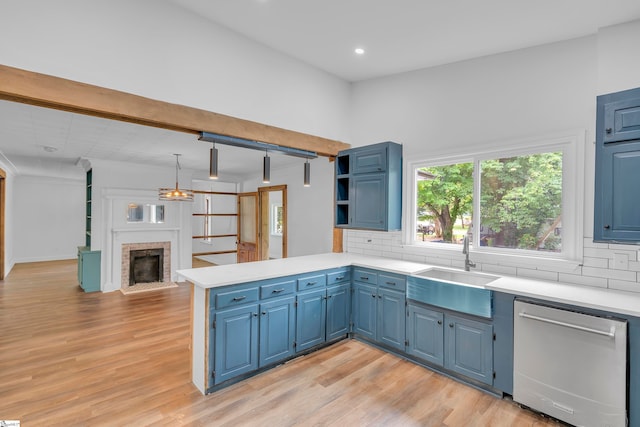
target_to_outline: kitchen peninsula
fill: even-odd
[[[352,336],[497,395],[513,394],[513,303],[516,297],[578,309],[597,315],[621,318],[628,322],[628,374],[629,420],[639,418],[640,369],[640,294],[509,277],[485,276],[493,278],[489,283],[478,285],[455,285],[440,289],[434,300],[421,300],[423,292],[414,290],[425,280],[421,275],[435,266],[400,260],[343,253],[332,253],[239,264],[182,270],[177,273],[192,284],[192,381],[204,395],[335,341]],[[447,326],[439,344],[444,353],[434,360],[429,350],[432,343],[423,344],[425,321],[434,311]],[[488,296],[488,309],[476,302]],[[450,270],[453,278],[459,270],[436,267],[440,270]],[[473,351],[457,351],[474,345]]]

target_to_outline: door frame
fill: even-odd
[[[238,216],[237,223],[237,254],[236,259],[237,263],[246,262],[242,257],[244,253],[242,246],[242,216],[241,201],[243,197],[253,197],[255,200],[255,210],[254,215],[255,233],[254,240],[255,244],[256,260],[260,260],[260,254],[259,247],[260,243],[259,228],[259,201],[258,192],[245,192],[243,193],[238,193],[237,198],[237,212]]]
[[[259,216],[258,221],[258,254],[261,260],[268,259],[270,229],[269,216],[270,211],[269,198],[269,192],[282,191],[283,222],[282,243],[282,258],[287,258],[287,243],[288,239],[287,228],[287,184],[281,185],[258,187]]]
[[[4,280],[5,272],[5,227],[6,195],[6,172],[0,168],[0,280]]]

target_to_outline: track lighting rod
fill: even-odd
[[[273,152],[280,152],[287,155],[305,158],[317,158],[317,153],[316,152],[281,146],[257,141],[253,141],[245,139],[206,132],[200,132],[198,139],[202,141],[244,148]]]

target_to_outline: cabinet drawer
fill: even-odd
[[[327,279],[325,274],[317,274],[315,275],[305,276],[297,279],[297,287],[298,291],[308,290],[320,288],[326,286],[326,281]]]
[[[260,289],[260,295],[261,299],[266,299],[275,297],[285,295],[291,294],[295,292],[295,286],[296,284],[294,280],[290,280],[261,286]]]
[[[353,280],[374,285],[378,284],[378,274],[374,272],[362,269],[355,268],[353,272]]]
[[[345,269],[336,272],[328,273],[327,276],[327,284],[330,285],[336,284],[348,281],[350,281],[351,277],[350,271],[349,269]]]
[[[405,291],[406,287],[406,279],[404,276],[388,274],[379,274],[378,281],[379,286],[385,287],[402,291]]]
[[[219,309],[227,307],[236,306],[257,301],[259,293],[257,287],[244,289],[224,291],[217,293],[215,297],[215,308]]]

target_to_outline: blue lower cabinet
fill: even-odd
[[[349,282],[340,285],[327,287],[327,302],[326,337],[327,341],[345,336],[349,332],[350,308],[350,297],[351,295]]]
[[[377,335],[376,340],[388,346],[405,351],[405,329],[406,325],[405,316],[405,296],[404,292],[390,290],[379,287],[378,291],[377,312]]]
[[[301,351],[315,346],[324,342],[326,338],[326,288],[318,289],[317,290],[299,293],[297,296],[296,321],[296,351]]]
[[[447,314],[444,319],[445,323],[445,368],[459,373],[487,384],[492,384],[493,380],[493,328],[491,324]]]
[[[379,285],[371,285],[361,282],[353,282],[353,333],[379,343],[404,351],[405,347],[405,330],[406,326],[405,313],[405,293]],[[368,278],[362,271],[355,271],[356,278]],[[377,273],[374,280],[377,281]]]
[[[411,355],[440,366],[444,366],[444,336],[443,331],[444,313],[428,309],[424,307],[411,304],[408,306],[407,333],[407,353]]]
[[[353,288],[353,332],[364,337],[374,340],[376,339],[377,307],[377,287],[361,283],[354,283]]]
[[[215,385],[219,383],[239,375],[258,369],[258,304],[253,304],[246,306],[228,310],[220,311],[215,314],[215,370],[214,379]]]
[[[282,298],[260,304],[259,365],[261,367],[276,363],[293,355],[294,351],[293,343],[295,338],[295,297],[292,296],[287,298]]]

